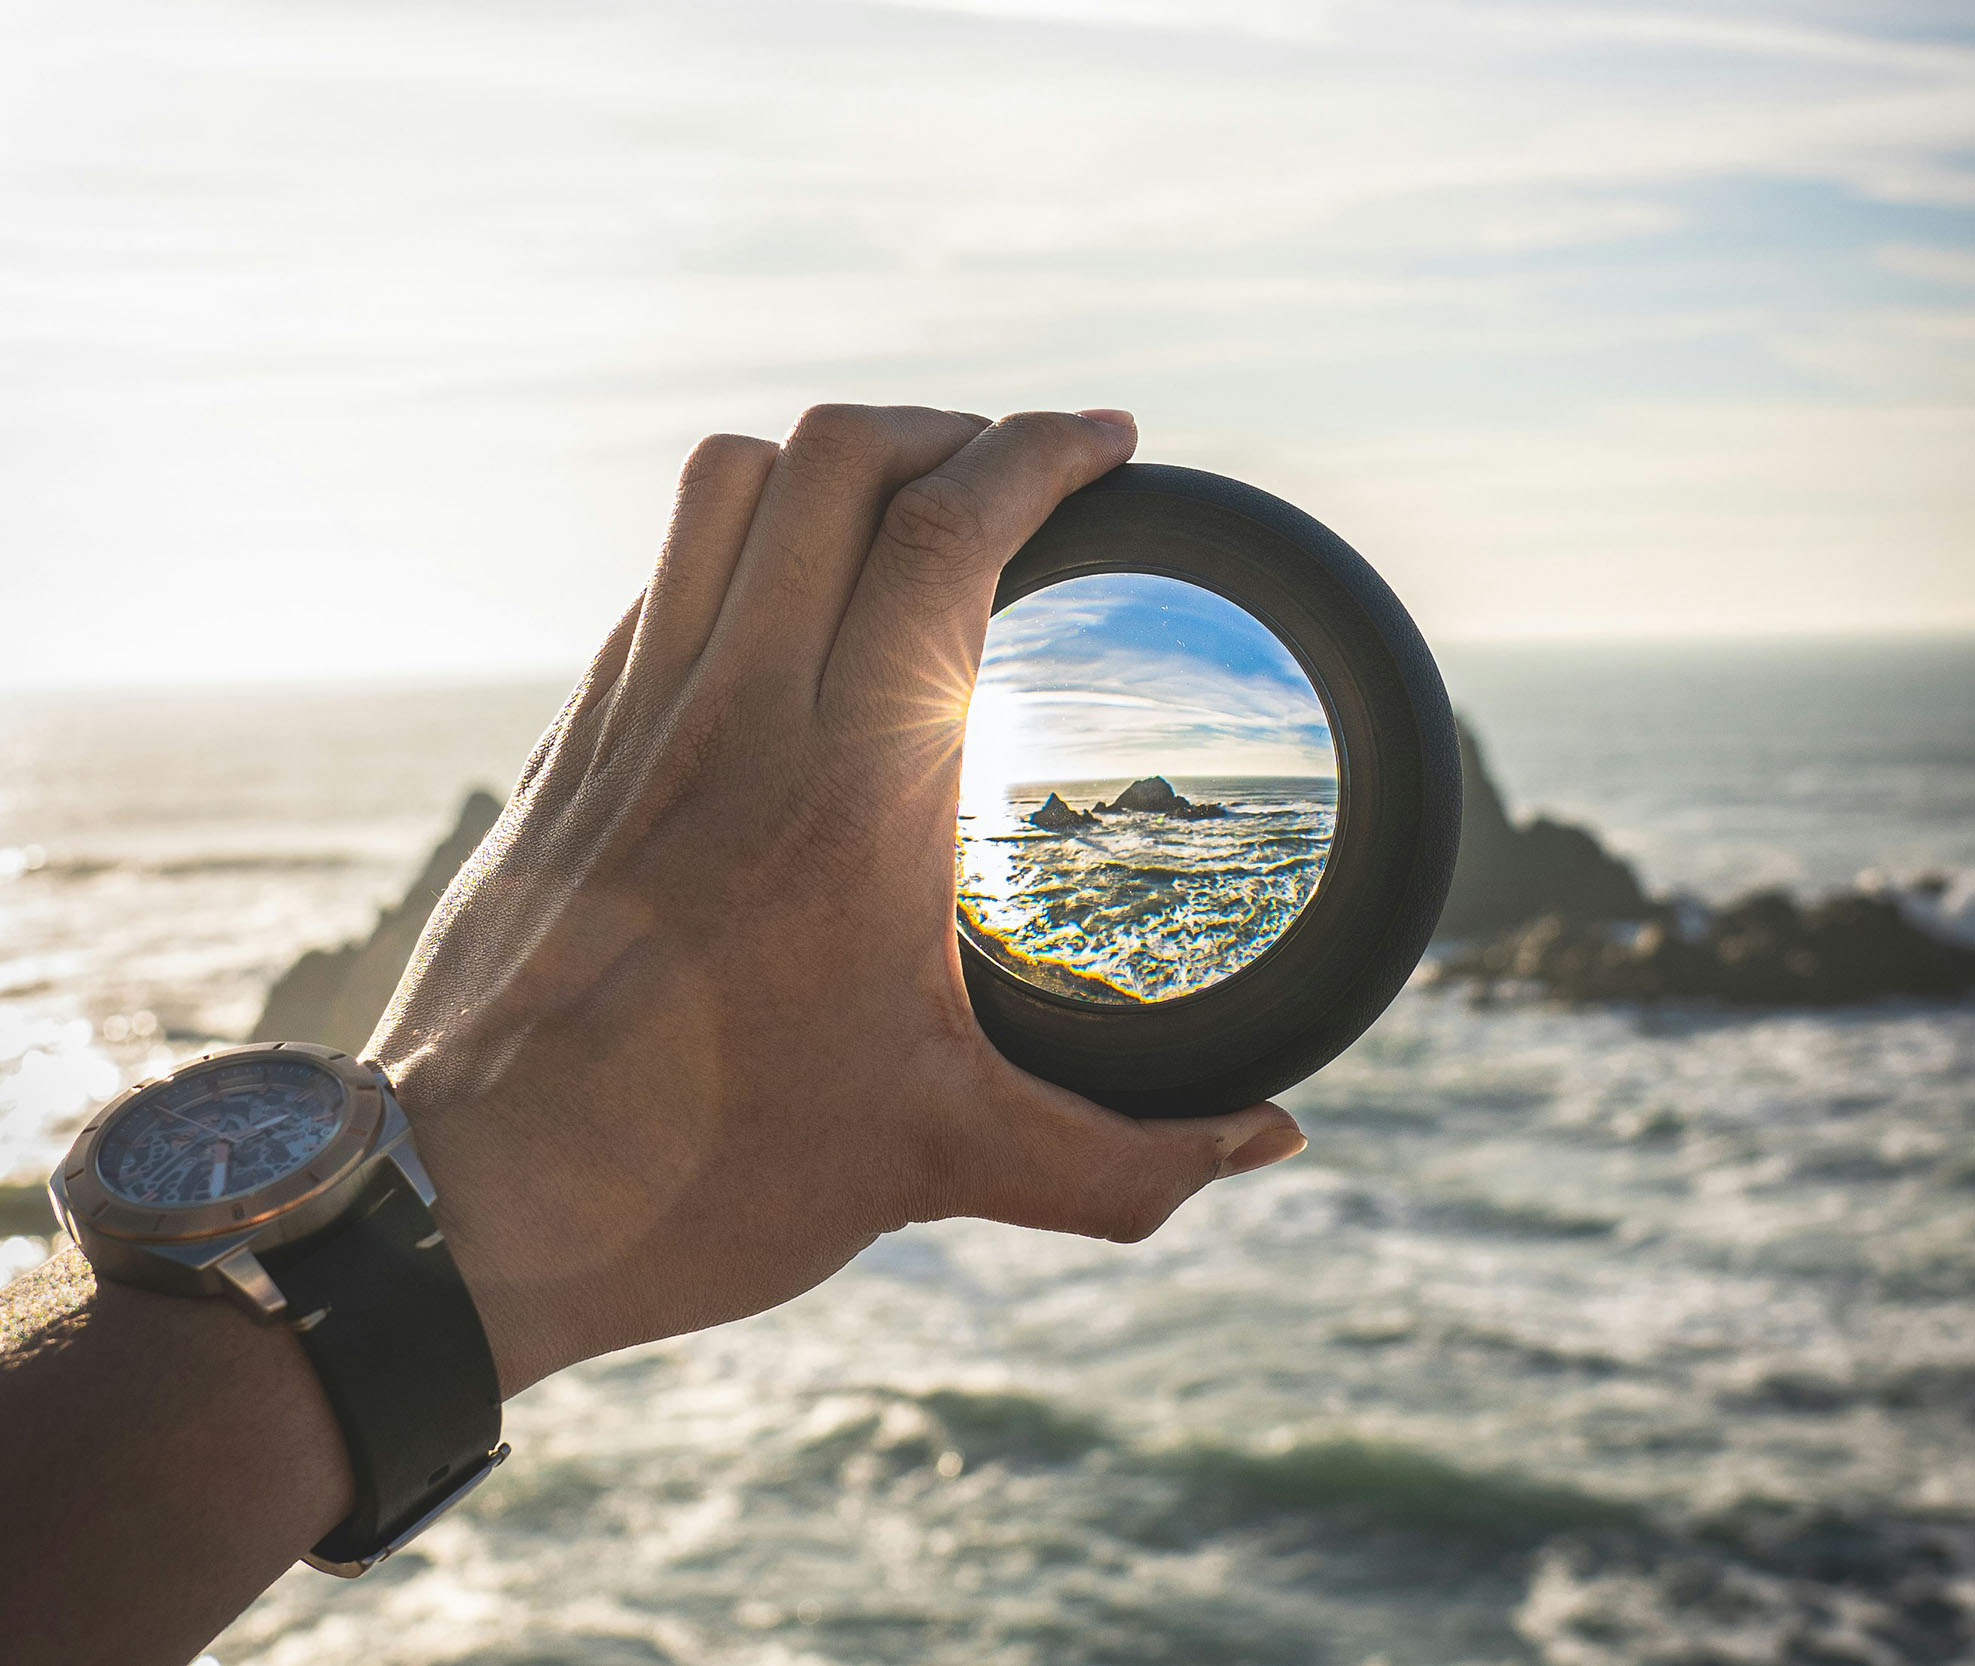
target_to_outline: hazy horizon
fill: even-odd
[[[123,680],[83,678],[33,680],[11,678],[0,664],[0,689],[17,698],[113,698],[147,695],[197,697],[268,692],[301,698],[378,696],[400,690],[438,693],[533,687],[567,692],[585,669],[585,662],[573,661],[563,666],[466,669],[366,671],[355,684],[327,675],[271,676],[262,671],[205,680],[132,677]],[[1544,654],[1712,651],[1854,650],[1961,647],[1975,653],[1975,627],[1927,631],[1779,632],[1768,634],[1623,635],[1444,637],[1428,643],[1443,664],[1466,654]]]

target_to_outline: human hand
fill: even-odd
[[[963,723],[1000,568],[1065,495],[1128,459],[1136,441],[1129,419],[1033,412],[994,423],[945,411],[824,406],[805,413],[783,444],[724,435],[702,442],[687,463],[657,570],[537,749],[503,818],[439,904],[369,1052],[394,1078],[439,1192],[438,1215],[487,1325],[507,1394],[581,1357],[759,1312],[821,1281],[884,1231],[959,1213],[1122,1240],[1144,1237],[1207,1180],[1291,1156],[1304,1144],[1287,1112],[1268,1104],[1213,1118],[1138,1123],[1025,1074],[996,1053],[972,1019],[956,949],[953,845]]]

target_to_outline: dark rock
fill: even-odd
[[[52,1236],[58,1226],[45,1186],[37,1184],[0,1183],[0,1238],[16,1235]]]
[[[1847,892],[1805,909],[1781,891],[1756,892],[1712,914],[1696,937],[1685,937],[1666,916],[1630,931],[1554,913],[1474,946],[1442,965],[1442,977],[1534,984],[1545,992],[1574,1002],[1702,997],[1737,1005],[1835,1005],[1892,996],[1945,997],[1975,989],[1975,951],[1946,943],[1910,925],[1890,899]]]
[[[1052,792],[1040,808],[1024,819],[1030,824],[1050,831],[1059,831],[1096,824],[1097,817],[1089,812],[1078,811]]]
[[[1227,812],[1222,804],[1196,805],[1177,793],[1162,775],[1136,781],[1124,790],[1115,801],[1108,805],[1101,802],[1094,806],[1095,813],[1136,812],[1162,814],[1185,820],[1210,819],[1225,816]]]
[[[1460,737],[1465,796],[1461,845],[1453,887],[1438,935],[1471,939],[1437,968],[1440,980],[1473,979],[1487,994],[1498,984],[1522,984],[1573,1002],[1700,997],[1737,1005],[1827,1006],[1894,996],[1945,997],[1975,989],[1975,951],[1913,924],[1898,897],[1853,890],[1805,907],[1780,890],[1758,891],[1713,912],[1686,899],[1649,900],[1628,866],[1609,855],[1589,832],[1540,819],[1520,828],[1511,824],[1473,736],[1463,727]]]
[[[392,995],[431,912],[457,872],[494,826],[502,810],[501,802],[486,791],[475,791],[464,802],[454,829],[436,848],[400,903],[383,912],[368,940],[305,953],[271,988],[262,1014],[249,1039],[257,1042],[286,1040],[315,1042],[360,1054]]]
[[[1062,962],[1043,956],[1032,956],[1000,938],[976,920],[969,936],[976,946],[1023,981],[1059,995],[1104,1005],[1133,1005],[1144,998],[1126,988],[1094,974],[1082,972]]]
[[[1124,790],[1112,805],[1097,805],[1098,810],[1129,811],[1167,813],[1176,806],[1188,802],[1176,794],[1169,782],[1161,775],[1136,781]]]
[[[1589,831],[1540,817],[1520,828],[1511,822],[1472,732],[1463,724],[1459,732],[1464,794],[1460,847],[1452,886],[1436,932],[1441,938],[1463,938],[1516,926],[1553,912],[1570,921],[1639,921],[1657,913],[1628,864],[1609,854]]]

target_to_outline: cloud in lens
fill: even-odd
[[[970,798],[1023,782],[1115,779],[1149,774],[1332,776],[1336,765],[1322,703],[1291,654],[1267,628],[1228,601],[1192,585],[1148,575],[1109,575],[1072,580],[1018,601],[994,620],[968,725],[963,792]]]

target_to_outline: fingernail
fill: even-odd
[[[1254,1136],[1225,1157],[1220,1164],[1216,1178],[1225,1178],[1256,1170],[1295,1156],[1307,1147],[1308,1140],[1294,1127],[1271,1127]]]
[[[1131,412],[1117,409],[1105,408],[1082,409],[1076,413],[1086,419],[1116,427],[1135,430],[1136,426],[1135,418]]]

